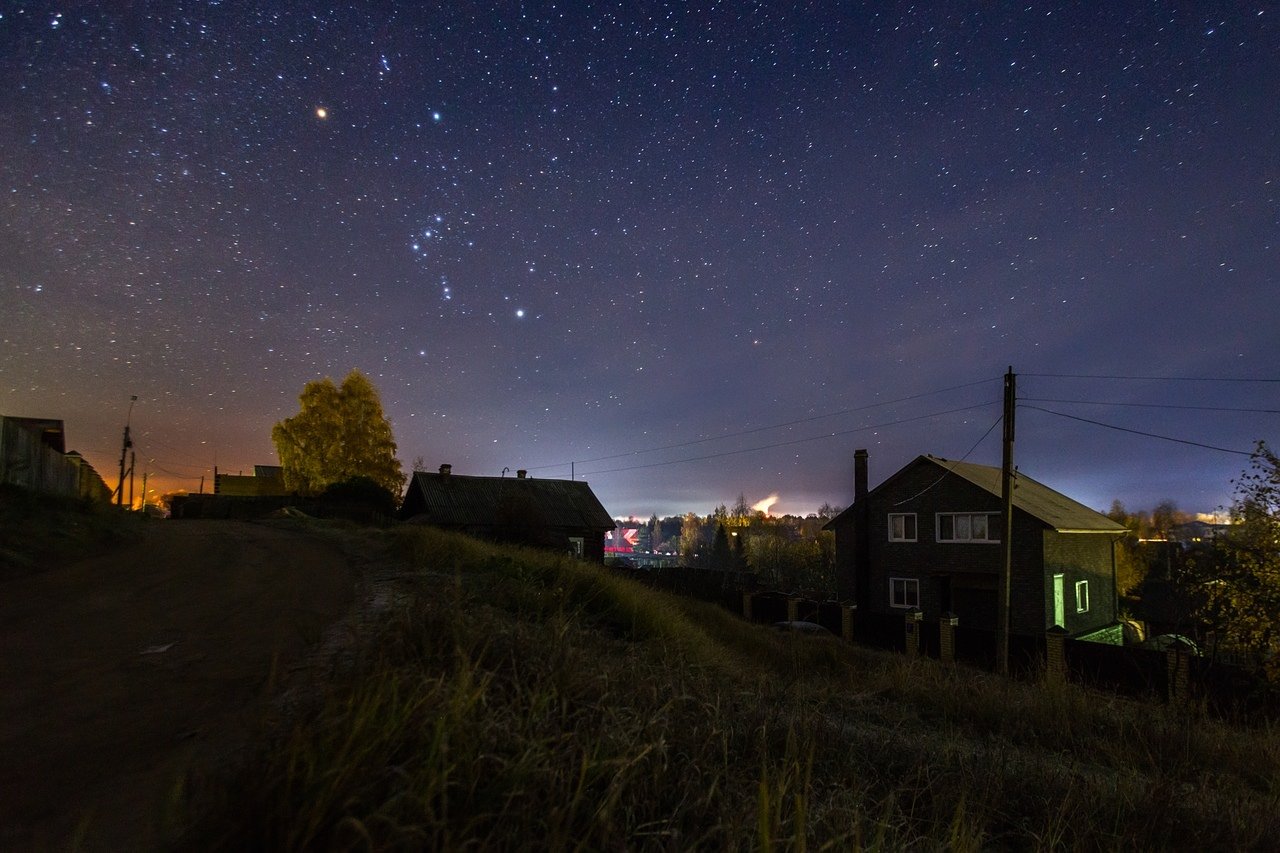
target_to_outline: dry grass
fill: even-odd
[[[87,557],[136,539],[144,520],[140,513],[132,513],[108,504],[64,496],[45,494],[6,484],[0,484],[0,578],[18,576]]]
[[[536,552],[502,548],[431,530],[388,532],[384,543],[416,570],[407,604],[361,645],[357,662],[326,680],[323,701],[299,717],[268,722],[258,751],[236,777],[202,791],[186,846],[244,849],[955,849],[1280,849],[1280,730],[1239,731],[1217,722],[1064,686],[1032,685],[745,624],[719,608],[647,590],[592,566]]]

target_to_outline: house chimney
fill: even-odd
[[[517,472],[517,479],[522,479],[520,480],[526,479],[527,470],[523,469],[519,469]]]
[[[862,501],[868,493],[868,450],[858,448],[855,452],[854,467],[854,494],[855,502]]]
[[[870,507],[868,497],[868,450],[859,448],[855,453],[854,475],[855,485],[854,541],[853,542],[852,577],[846,579],[845,589],[848,590],[848,580],[852,580],[854,598],[858,607],[866,609],[870,604]]]
[[[447,476],[451,475],[451,464],[445,463],[447,464],[441,464],[439,470],[440,475]]]

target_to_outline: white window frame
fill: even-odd
[[[889,577],[890,607],[901,609],[919,609],[919,580],[915,578],[899,577]],[[896,599],[896,586],[900,582],[902,591],[901,604]],[[908,590],[912,590],[913,594],[908,596]]]
[[[1089,611],[1090,604],[1088,580],[1080,580],[1075,583],[1076,609],[1076,613],[1085,613]]]
[[[938,512],[935,517],[935,527],[936,541],[940,543],[976,543],[980,544],[999,543],[999,539],[990,538],[993,526],[993,519],[999,519],[999,513],[983,512]],[[980,516],[985,518],[986,532],[986,538],[973,538],[972,531],[973,519]],[[942,521],[944,517],[951,518],[952,538],[944,538],[942,534]],[[957,529],[960,524],[959,519],[964,519],[963,523],[970,532],[968,536],[961,538],[956,537]]]
[[[888,513],[888,533],[889,541],[894,542],[914,542],[918,541],[918,521],[916,513]],[[903,537],[895,537],[894,521],[899,518],[903,519]],[[912,529],[910,537],[907,534],[907,523],[906,519],[910,519],[910,525]]]

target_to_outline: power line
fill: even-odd
[[[1280,383],[1280,378],[1211,377],[1159,376],[1109,375],[1074,374],[1031,373],[1019,374],[1026,377],[1083,379],[1122,380],[1165,381],[1192,382],[1262,383]]]
[[[786,422],[739,431],[723,433],[709,437],[670,444],[646,449],[630,451],[587,459],[529,467],[525,470],[533,471],[564,467],[573,464],[586,464],[690,446],[767,431],[784,427],[798,425],[836,416],[864,411],[875,408],[910,401],[996,381],[996,379],[984,379],[895,399],[803,418]]]
[[[1232,449],[1189,440],[1172,437],[1119,426],[1034,406],[1019,405],[1024,408],[1035,410],[1065,418],[1124,432],[1202,448],[1244,456],[1253,456],[1252,452]]]
[[[991,401],[969,406],[840,431],[753,447],[715,453],[696,457],[586,472],[583,476],[593,476],[598,474],[613,473],[701,461],[804,443],[876,429],[967,411],[992,405]]]
[[[957,466],[969,457],[1003,419],[1003,412],[961,458],[957,460],[952,460],[950,465],[947,469],[939,478],[919,492],[912,496],[896,503],[892,506],[898,506],[914,500],[928,492],[954,471]]]
[[[1026,401],[1071,404],[1104,405],[1108,406],[1169,409],[1258,414],[1280,414],[1280,409],[1239,408],[1190,405],[1121,402],[1022,397],[1021,400]]]

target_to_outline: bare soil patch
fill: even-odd
[[[235,753],[252,723],[260,717],[279,675],[303,659],[307,650],[352,605],[357,573],[333,543],[290,527],[230,521],[183,521],[148,524],[138,543],[115,552],[0,583],[0,849],[153,849],[162,843],[168,804],[189,769],[219,764]]]

